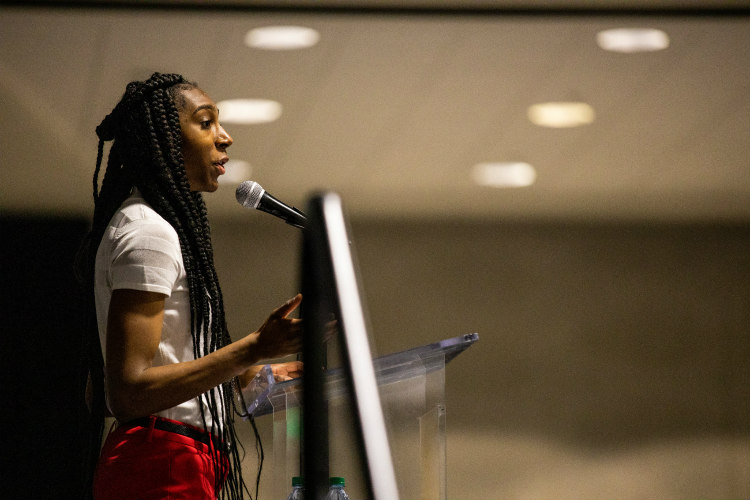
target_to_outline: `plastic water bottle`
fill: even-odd
[[[329,480],[329,490],[325,500],[349,500],[348,496],[344,489],[345,483],[345,479],[342,477],[331,477]]]
[[[303,481],[301,477],[296,476],[292,478],[292,490],[288,496],[286,500],[304,500],[304,494]]]

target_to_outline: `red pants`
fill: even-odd
[[[215,462],[208,444],[176,433],[154,428],[150,426],[118,427],[109,434],[102,449],[94,478],[93,493],[95,500],[206,500],[217,498],[221,486],[215,489]],[[223,453],[219,453],[221,479],[219,486],[227,476],[227,458]]]

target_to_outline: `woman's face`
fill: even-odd
[[[214,192],[218,187],[218,177],[225,173],[225,164],[229,159],[225,150],[232,144],[233,140],[220,124],[218,118],[218,109],[212,99],[198,88],[182,91],[183,99],[178,106],[182,138],[182,150],[186,173],[191,191]]]

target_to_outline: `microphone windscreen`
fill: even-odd
[[[247,208],[257,209],[258,206],[265,191],[257,182],[251,181],[244,181],[236,188],[236,199],[241,205]]]

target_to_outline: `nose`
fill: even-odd
[[[219,128],[216,140],[216,144],[217,148],[223,150],[227,148],[233,144],[233,140],[231,136],[227,133],[223,126],[219,125]]]

